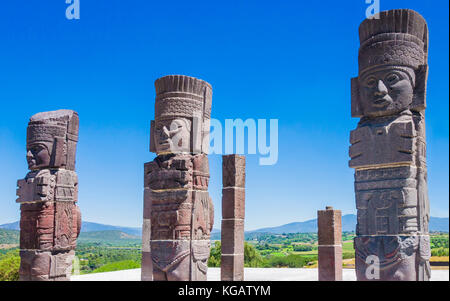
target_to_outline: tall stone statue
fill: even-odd
[[[20,233],[20,251],[21,261],[19,274],[22,281],[49,280],[70,280],[72,265],[76,243],[81,227],[81,215],[77,204],[78,179],[75,170],[75,160],[79,121],[77,112],[67,110],[38,113],[30,118],[27,130],[27,163],[30,171],[24,179],[18,181],[17,202],[21,204]]]
[[[430,276],[430,244],[428,231],[429,215],[429,202],[427,190],[425,123],[424,117],[427,73],[428,31],[426,22],[417,12],[405,9],[380,12],[379,18],[364,20],[360,26],[359,72],[358,77],[352,79],[352,117],[360,118],[357,128],[350,133],[350,167],[355,168],[355,186],[357,213],[357,225],[355,243],[357,280],[428,280]]]
[[[210,252],[210,233],[212,229],[214,212],[211,198],[208,193],[209,173],[209,162],[206,154],[209,146],[209,132],[212,92],[210,84],[196,78],[179,75],[169,75],[156,80],[155,120],[151,122],[151,133],[150,150],[158,155],[153,161],[145,164],[144,221],[143,242],[151,246],[143,245],[143,270],[148,271],[151,263],[153,272],[153,281],[186,281],[207,280],[207,263]],[[151,276],[143,272],[142,280],[150,280]]]

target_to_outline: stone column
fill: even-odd
[[[350,133],[350,167],[355,169],[355,187],[357,214],[357,223],[355,243],[356,257],[356,271],[358,280],[428,280],[430,276],[430,245],[428,232],[429,214],[429,203],[427,189],[425,122],[424,118],[427,72],[428,31],[426,22],[421,15],[414,11],[405,9],[397,9],[379,13],[378,18],[364,20],[359,27],[360,44],[359,55],[359,76],[352,79],[352,116],[360,118],[357,128]]]
[[[342,281],[342,225],[341,210],[334,210],[332,206],[327,206],[325,210],[318,210],[318,255],[319,277],[319,281]]]
[[[204,81],[191,77],[179,75],[169,75],[156,80],[155,120],[151,122],[150,150],[158,155],[153,161],[145,164],[144,192],[144,224],[143,235],[142,280],[150,279],[149,270],[153,270],[153,281],[191,281],[207,279],[207,264],[210,253],[210,233],[212,229],[214,215],[213,204],[208,192],[209,174],[209,164],[207,155],[209,143],[209,130],[212,95],[211,85]]]
[[[27,163],[30,171],[24,179],[18,181],[17,202],[21,204],[20,233],[20,251],[21,261],[19,274],[21,281],[70,280],[72,261],[75,253],[76,241],[81,228],[81,215],[77,204],[78,181],[75,169],[75,159],[79,120],[76,112],[68,110],[55,111],[39,113],[31,117],[27,130]]]
[[[222,167],[223,175],[222,206],[221,250],[222,251],[221,260],[221,281],[244,281],[244,229],[245,207],[245,156],[235,155],[224,155]]]
[[[144,188],[144,202],[143,215],[142,238],[142,248],[141,271],[141,281],[153,281],[153,266],[151,256],[150,248],[151,226],[151,207],[150,188]]]

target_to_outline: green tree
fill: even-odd
[[[0,258],[0,281],[18,281],[19,279],[19,275],[20,259],[19,252],[18,250],[14,250],[4,255]]]
[[[246,267],[262,267],[264,260],[254,246],[246,242],[244,244],[244,263]],[[209,267],[220,267],[221,261],[221,242],[217,240],[211,248],[208,264]]]
[[[211,267],[220,267],[221,261],[221,242],[219,241],[215,241],[214,246],[211,247],[210,256],[209,260],[208,261],[208,266]]]
[[[263,259],[259,253],[254,246],[246,242],[244,244],[244,265],[247,267],[261,267],[264,261]]]

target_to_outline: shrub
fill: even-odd
[[[293,248],[293,250],[298,252],[311,251],[313,250],[313,247],[310,245],[294,245]]]
[[[307,265],[308,262],[317,260],[317,256],[307,256],[296,254],[290,254],[286,256],[271,256],[266,264],[270,267],[274,267],[281,268],[279,267],[300,268],[304,266]]]
[[[442,248],[436,248],[431,250],[431,255],[434,256],[449,256],[449,250],[448,248],[444,248],[440,247]]]
[[[4,255],[0,258],[0,281],[18,281],[19,279],[20,257],[17,249]]]
[[[215,241],[214,246],[211,247],[210,256],[210,257],[208,261],[208,267],[220,267],[221,261],[221,242],[219,241]]]
[[[264,264],[264,260],[254,246],[246,242],[244,244],[244,263],[245,267],[262,267]],[[211,248],[210,255],[208,263],[208,267],[220,267],[221,263],[221,242],[217,240]]]

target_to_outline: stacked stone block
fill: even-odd
[[[222,168],[223,172],[222,207],[221,252],[222,250],[221,261],[221,277],[222,281],[244,281],[244,230],[245,208],[245,156],[233,155],[224,155]]]
[[[340,210],[335,210],[331,207],[327,205],[326,210],[318,210],[318,257],[319,277],[319,281],[341,281],[342,279],[342,219]]]
[[[357,280],[428,280],[431,274],[429,262],[430,254],[430,246],[428,230],[429,216],[429,203],[427,187],[425,120],[428,41],[428,30],[426,22],[421,15],[414,11],[405,9],[382,11],[376,18],[363,21],[360,26],[359,73],[358,77],[352,79],[352,116],[360,118],[357,128],[350,133],[350,167],[355,169],[355,189],[357,213],[357,223],[355,243]]]
[[[209,143],[209,125],[212,96],[212,87],[204,81],[191,77],[179,75],[170,75],[156,80],[155,120],[151,122],[151,135],[150,150],[158,155],[152,162],[144,164],[144,216],[142,270],[142,280],[167,281],[194,281],[207,279],[207,264],[210,253],[210,232],[213,226],[214,212],[212,201],[208,193],[209,175],[209,164],[207,155]]]
[[[72,260],[75,253],[76,243],[81,227],[81,214],[76,203],[78,199],[78,179],[75,170],[75,162],[76,144],[78,140],[78,116],[76,112],[68,110],[55,111],[36,114],[29,121],[27,135],[27,160],[30,171],[24,179],[18,181],[17,202],[21,204],[20,235],[20,251],[21,261],[19,274],[22,281],[69,280],[72,268]]]

